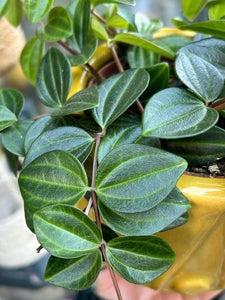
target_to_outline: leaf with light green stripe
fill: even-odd
[[[36,23],[42,19],[48,12],[50,9],[53,2],[53,0],[43,0],[39,1],[35,0],[25,0],[25,8],[28,18],[32,23]]]
[[[176,187],[166,198],[157,205],[149,210],[143,212],[129,213],[125,213],[114,211],[107,207],[101,202],[98,203],[101,216],[107,225],[112,229],[118,233],[125,236],[136,235],[134,236],[144,235],[148,235],[156,233],[162,230],[173,222],[179,217],[187,211],[191,207],[189,202],[179,190]]]
[[[24,102],[24,98],[22,94],[18,91],[13,89],[9,89],[5,88],[7,89],[1,89],[0,92],[0,105],[7,107],[11,112],[15,114],[16,117],[19,117],[23,108]]]
[[[115,41],[129,44],[130,45],[138,46],[148,50],[150,50],[154,52],[169,58],[172,59],[174,59],[175,55],[175,53],[168,47],[159,40],[149,40],[142,38],[141,34],[137,33],[120,33],[115,36]]]
[[[25,156],[24,141],[26,133],[28,129],[32,124],[35,121],[29,120],[22,120],[17,122],[12,126],[4,131],[1,135],[1,140],[4,147],[10,152],[19,156]]]
[[[102,260],[102,256],[100,250],[97,251],[88,255],[83,256],[73,259],[63,259],[51,256],[48,262],[45,273],[45,281],[53,285],[59,286],[63,288],[74,290],[83,290],[89,288],[96,280],[101,268]]]
[[[33,217],[34,227],[37,238],[41,245],[49,251],[54,256],[62,258],[73,258],[88,254],[96,251],[101,243],[102,239],[101,232],[93,221],[84,213],[80,210],[72,206],[70,205],[56,205],[48,206],[36,212]]]
[[[185,170],[187,166],[186,161],[179,157],[159,149],[144,145],[136,144],[130,144],[128,145],[123,145],[111,151],[101,162],[97,171],[95,184],[99,201],[100,201],[110,209],[120,212],[132,213],[146,211],[155,206],[159,203],[171,192],[179,178]]]
[[[189,166],[202,166],[216,161],[216,160],[225,156],[225,130],[221,128],[215,126],[206,132],[196,136],[190,138],[170,140],[162,140],[162,147],[166,150],[171,152],[184,158],[188,161]]]
[[[44,43],[36,37],[32,37],[27,43],[23,49],[20,58],[20,62],[24,73],[33,85],[35,85],[38,68],[41,60],[41,55],[42,57],[44,47]]]
[[[91,3],[94,7],[101,4],[110,3],[116,3],[121,4],[134,6],[136,5],[135,0],[91,0]]]
[[[131,68],[148,68],[155,64],[157,64],[159,61],[159,55],[155,53],[154,52],[140,47],[135,46],[131,46],[128,48],[127,55],[128,62]]]
[[[70,18],[69,14],[66,9],[60,6],[57,6],[52,8],[48,16],[46,24],[41,26],[37,28],[37,35],[41,40],[46,41],[57,41],[63,38],[65,38],[71,36],[73,32],[72,27],[72,22]]]
[[[182,9],[185,16],[191,21],[200,13],[207,3],[209,1],[205,0],[182,0]]]
[[[175,62],[175,69],[178,76],[180,80],[206,103],[211,102],[219,97],[224,85],[224,79],[220,72],[211,64],[206,61],[207,60],[202,59],[194,54],[187,52],[179,53],[179,54]]]
[[[51,116],[63,116],[86,110],[91,109],[98,106],[99,102],[99,96],[98,89],[95,87],[91,87],[82,90],[70,97],[62,107],[52,112]]]
[[[170,247],[165,241],[160,238],[156,236],[132,236],[128,237],[122,237],[116,238],[112,240],[107,244],[106,251],[106,255],[109,262],[111,266],[115,269],[118,274],[128,281],[132,283],[138,284],[142,284],[147,283],[153,280],[162,274],[172,265],[175,260],[175,255],[173,251]]]
[[[17,121],[17,118],[14,113],[11,112],[7,107],[0,105],[0,131],[10,126],[15,122]]]
[[[32,161],[37,157],[44,153],[54,150],[62,150],[67,151],[71,153],[76,156],[79,161],[83,163],[91,151],[93,146],[94,140],[87,132],[82,129],[76,127],[68,126],[59,127],[54,129],[43,132],[33,143],[30,148],[24,160],[23,167],[25,167]]]
[[[76,157],[67,152],[59,150],[55,150],[43,154],[30,163],[27,167],[23,169],[19,177],[19,186],[25,205],[26,219],[28,227],[33,231],[33,226],[32,219],[33,213],[45,206],[56,204],[67,204],[74,205],[83,197],[86,192],[88,185],[87,176],[83,167]]]
[[[131,69],[123,72],[119,74],[114,75],[107,79],[101,84],[98,86],[99,96],[99,107],[92,109],[94,119],[102,128],[106,128],[124,112],[128,108],[135,102],[148,85],[149,80],[149,76],[147,72],[143,69]],[[135,85],[135,89],[133,88]]]
[[[219,115],[216,110],[205,106],[203,102],[191,93],[185,90],[177,88],[168,88],[159,92],[152,97],[146,106],[143,116],[143,135],[161,138],[180,138],[194,136],[202,133],[208,130],[216,124]]]
[[[42,60],[39,67],[36,80],[36,91],[40,101],[47,106],[52,107],[59,107],[64,104],[67,98],[69,91],[71,83],[71,78],[72,76],[71,71],[71,67],[70,63],[65,54],[56,48],[53,47],[48,50],[46,54]]]

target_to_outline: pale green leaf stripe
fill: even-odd
[[[25,0],[25,8],[27,15],[29,19],[32,23],[36,23],[41,20],[48,11],[50,8],[53,2],[53,0]]]
[[[169,58],[174,60],[175,54],[168,46],[164,45],[161,41],[157,40],[154,40],[150,41],[146,40],[141,37],[138,36],[138,34],[130,33],[120,33],[115,36],[115,41],[127,43],[127,44],[141,47],[145,49],[147,49],[164,56]]]
[[[165,198],[173,188],[179,178],[186,168],[186,162],[182,159],[159,149],[148,146],[135,144],[128,145],[123,145],[111,151],[101,162],[97,171],[95,184],[97,189],[97,195],[102,203],[113,210],[129,213],[145,211],[155,206]]]
[[[14,113],[11,112],[7,107],[0,105],[0,130],[2,130],[8,127],[14,123],[14,122],[18,120],[17,119]]]
[[[20,117],[19,116],[22,110],[24,103],[24,98],[22,94],[18,91],[13,89],[9,89],[7,88],[5,89],[1,89],[0,92],[0,105],[7,107],[11,112],[15,114],[16,117]]]
[[[83,256],[73,259],[63,259],[52,256],[50,258],[47,265],[45,275],[45,281],[51,284],[59,286],[65,288],[75,290],[81,290],[86,289],[92,285],[95,281],[100,271],[102,260],[102,256],[99,249],[97,251],[88,255]],[[76,276],[73,275],[76,274]]]
[[[97,250],[102,239],[100,231],[94,223],[83,212],[78,209],[68,205],[54,205],[43,208],[34,214],[34,226],[35,232],[40,243],[55,256],[63,258],[73,258],[93,252]]]

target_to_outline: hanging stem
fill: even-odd
[[[38,115],[31,118],[31,120],[36,120],[42,117],[50,115],[50,113],[43,113],[45,114]]]
[[[124,69],[119,58],[116,50],[113,44],[110,48],[111,52],[115,62],[118,69],[120,73],[124,72]],[[139,99],[137,99],[136,102],[136,104],[140,113],[143,114],[144,110],[144,109]]]
[[[95,185],[95,180],[97,168],[97,155],[99,146],[102,138],[105,134],[105,130],[101,131],[103,132],[97,134],[93,163],[92,174],[92,178],[91,187],[93,188],[92,193],[92,201],[95,214],[96,223],[102,235],[102,228],[101,223],[100,216],[97,203],[97,196],[95,190],[94,191]],[[123,300],[121,294],[115,274],[111,266],[110,265],[106,256],[105,246],[104,241],[101,245],[101,249],[106,263],[107,267],[109,270],[113,283],[118,299],[119,300]]]
[[[221,111],[221,110],[225,109],[225,98],[222,99],[208,106],[212,108],[213,108],[217,111]]]

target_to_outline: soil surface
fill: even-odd
[[[198,167],[192,167],[188,168],[188,172],[192,172],[202,174],[206,174],[210,176],[211,177],[224,176],[225,178],[225,156],[224,158],[217,160],[217,161],[206,166]]]

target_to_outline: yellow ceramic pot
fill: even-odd
[[[176,261],[168,271],[148,285],[153,288],[164,291],[175,291],[189,296],[193,296],[207,291],[225,288],[225,178],[213,178],[187,175],[183,175],[178,182],[177,186],[190,201],[192,206],[189,212],[189,220],[186,224],[171,230],[157,234],[169,243],[176,254]]]

